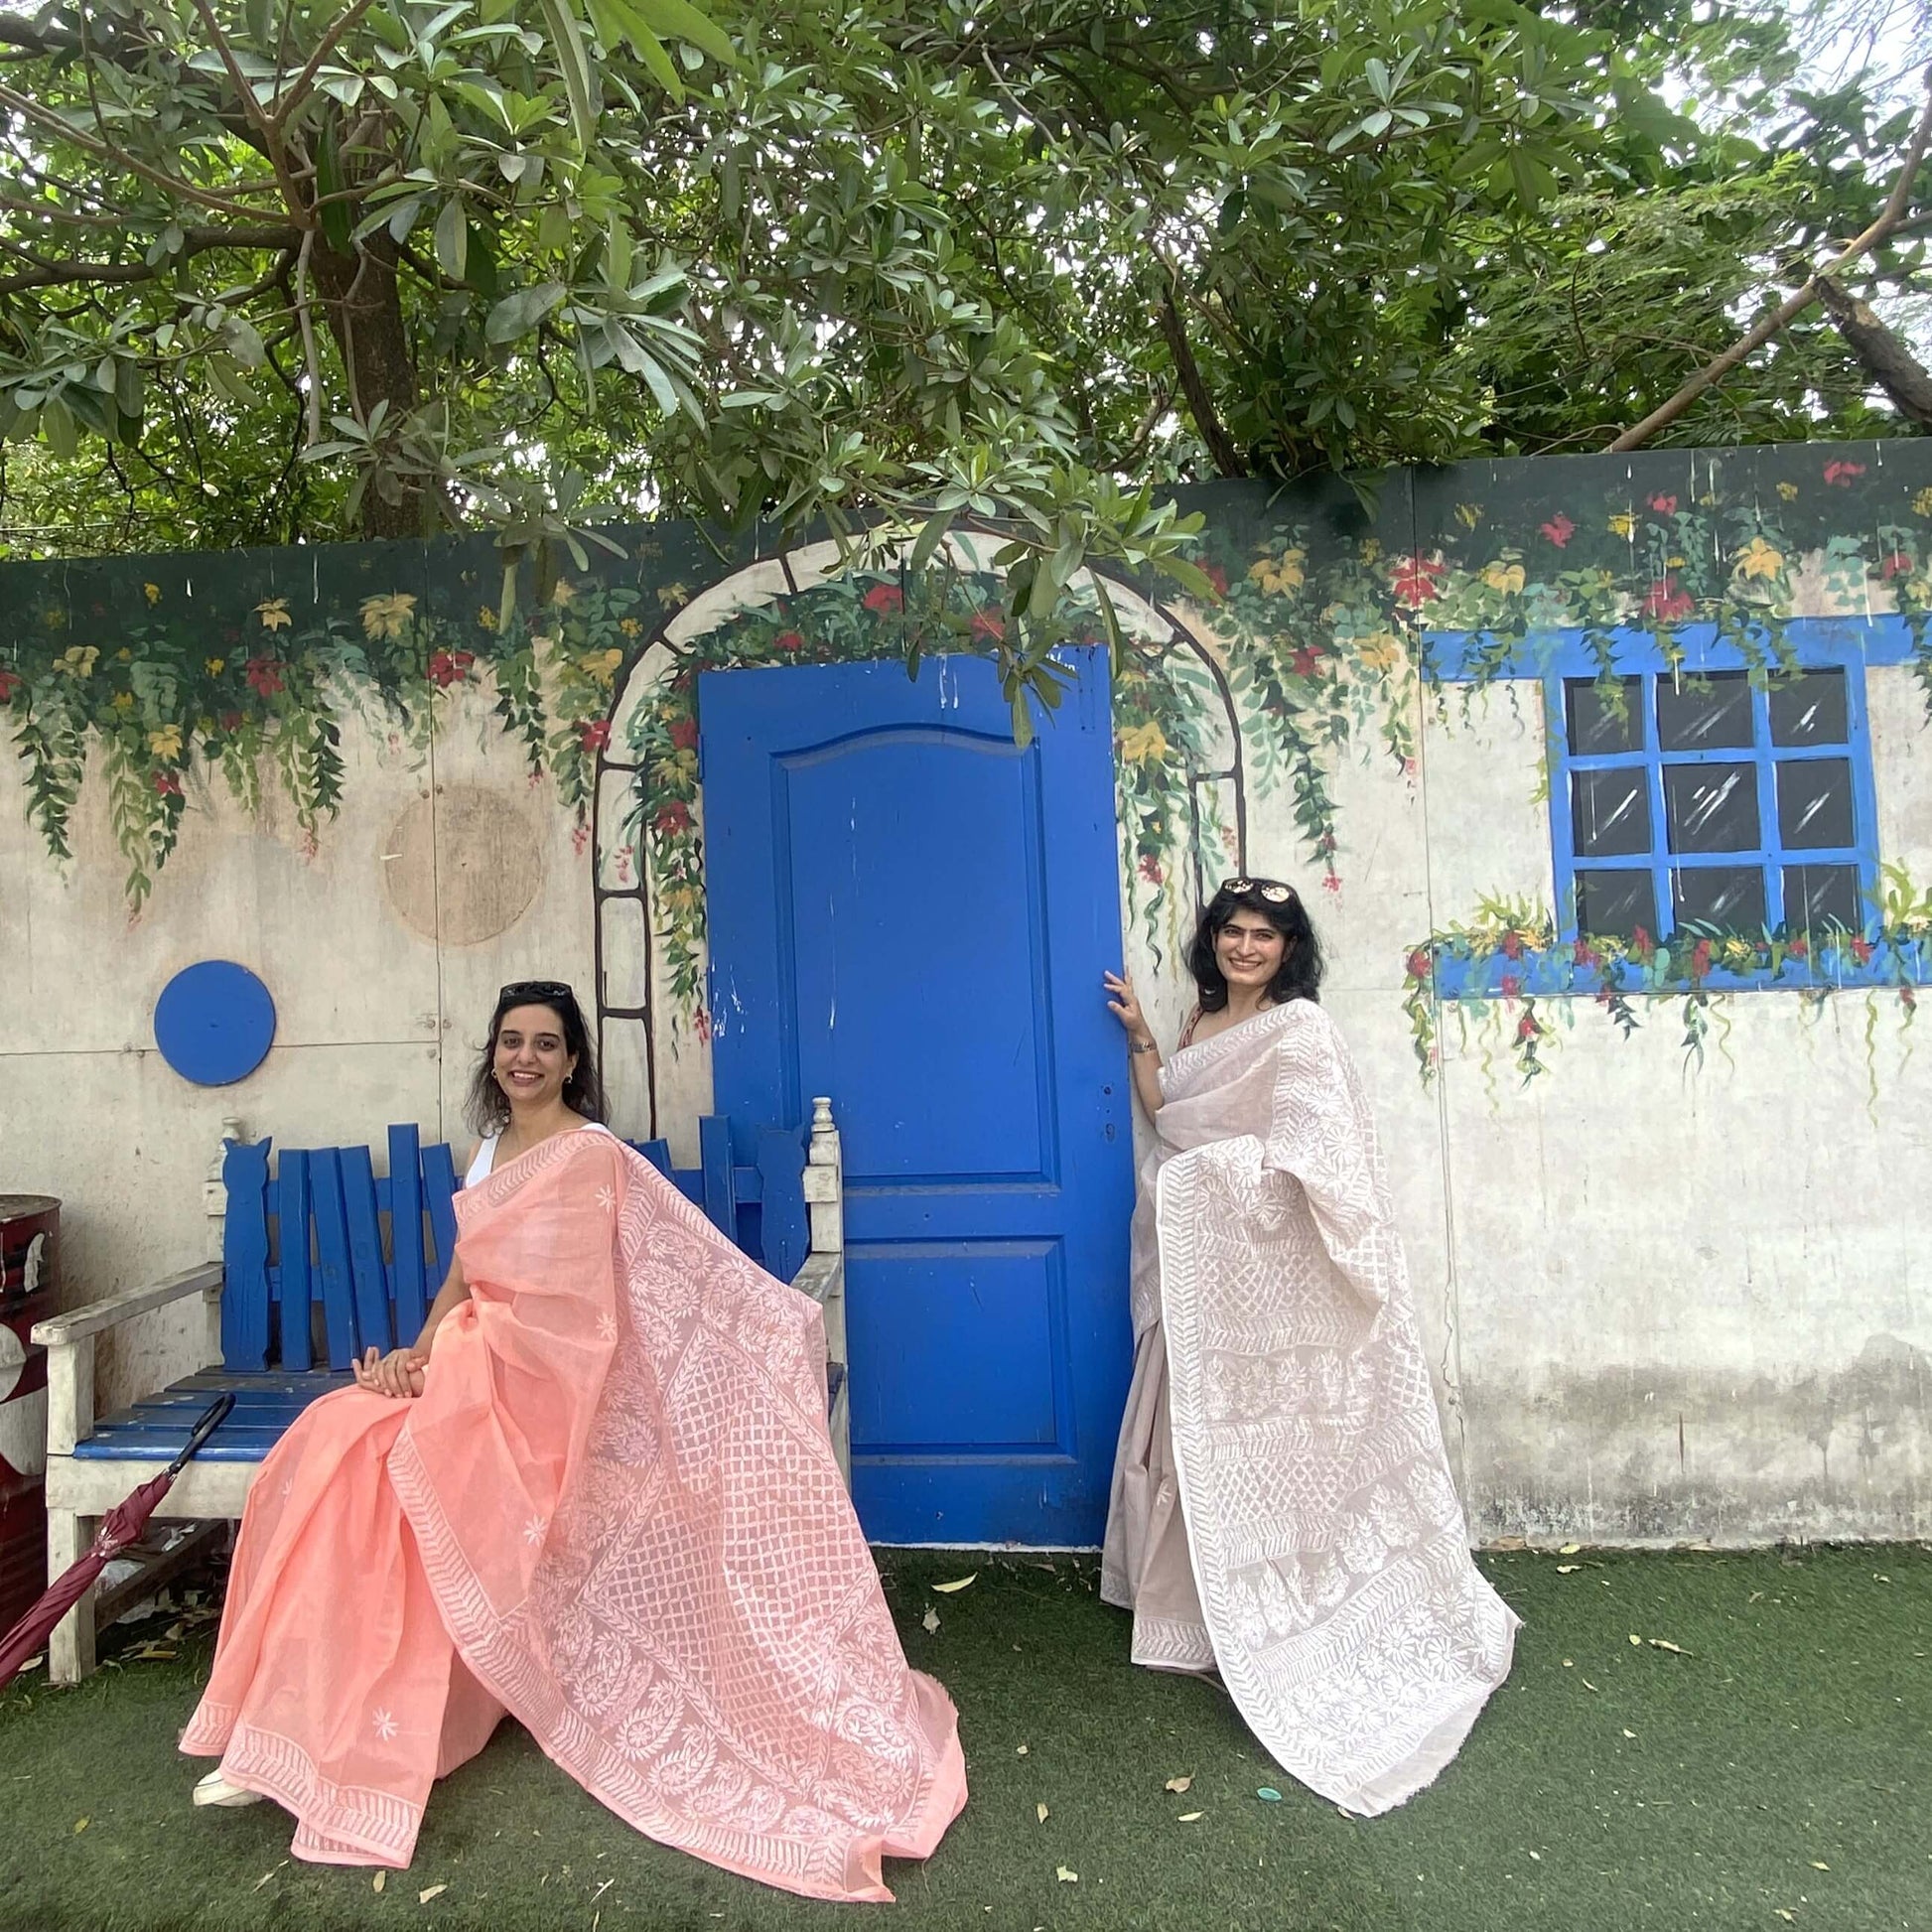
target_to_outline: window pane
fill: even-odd
[[[1646,768],[1640,765],[1572,771],[1574,851],[1580,859],[1648,853],[1653,848]]]
[[[1639,926],[1652,938],[1658,933],[1653,879],[1648,870],[1589,870],[1576,873],[1578,931],[1586,936],[1629,938]]]
[[[1844,670],[1808,672],[1771,688],[1768,695],[1772,744],[1779,746],[1841,745],[1849,741],[1849,714]]]
[[[1850,760],[1831,759],[1781,760],[1776,767],[1779,830],[1783,846],[1794,849],[1848,848],[1856,843]]]
[[[1565,679],[1566,720],[1569,751],[1577,757],[1642,750],[1641,678],[1632,676],[1609,680]]]
[[[1856,866],[1790,866],[1782,872],[1786,926],[1796,929],[1819,930],[1835,927],[1856,932],[1863,926],[1858,871]]]
[[[1740,671],[1707,675],[1675,685],[1667,675],[1657,679],[1656,704],[1660,747],[1666,751],[1704,751],[1723,748],[1749,748],[1753,743],[1751,694],[1747,676]]]
[[[1744,763],[1665,765],[1663,772],[1670,847],[1675,852],[1706,853],[1756,850],[1760,844],[1755,765]]]
[[[1763,873],[1758,867],[1674,868],[1672,879],[1676,922],[1680,928],[1688,925],[1754,934],[1764,929],[1766,900]]]

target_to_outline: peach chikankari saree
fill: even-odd
[[[227,1780],[269,1795],[297,1817],[293,1852],[313,1862],[407,1865],[432,1782],[480,1750],[506,1709],[584,1788],[642,1833],[738,1872],[808,1896],[884,1901],[881,1856],[926,1857],[966,1800],[955,1714],[940,1686],[908,1668],[826,1436],[823,1329],[817,1306],[751,1263],[647,1164],[607,1133],[586,1130],[550,1139],[459,1196],[460,1253],[473,1296],[438,1329],[423,1396],[408,1403],[349,1388],[315,1402],[264,1462],[245,1513],[212,1674],[181,1748],[220,1756]]]

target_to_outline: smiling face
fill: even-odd
[[[1280,971],[1288,942],[1283,934],[1259,911],[1237,906],[1226,924],[1216,932],[1214,942],[1216,963],[1231,992],[1238,988],[1259,992],[1265,990]]]
[[[554,1009],[544,1004],[513,1007],[503,1014],[493,1045],[492,1068],[495,1080],[514,1107],[521,1109],[542,1108],[560,1100],[565,1086],[576,1066],[576,1056],[568,1051],[562,1019]]]

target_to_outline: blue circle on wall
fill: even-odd
[[[274,1003],[263,981],[247,968],[229,961],[212,960],[196,963],[175,975],[162,992],[155,1009],[154,1025],[157,1046],[168,1065],[188,1081],[205,1086],[223,1086],[240,1080],[260,1066],[273,1040],[276,1019]]]

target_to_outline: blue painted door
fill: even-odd
[[[812,1095],[830,1095],[844,1140],[853,1490],[868,1535],[881,1542],[1089,1545],[1099,1542],[1129,1362],[1127,1240],[1133,1188],[1129,1103],[1121,1039],[1099,982],[1121,953],[1111,724],[1104,653],[1081,651],[1077,686],[1022,752],[991,665],[980,659],[927,660],[915,683],[898,662],[707,673],[700,687],[717,1109],[744,1128],[806,1118]]]

